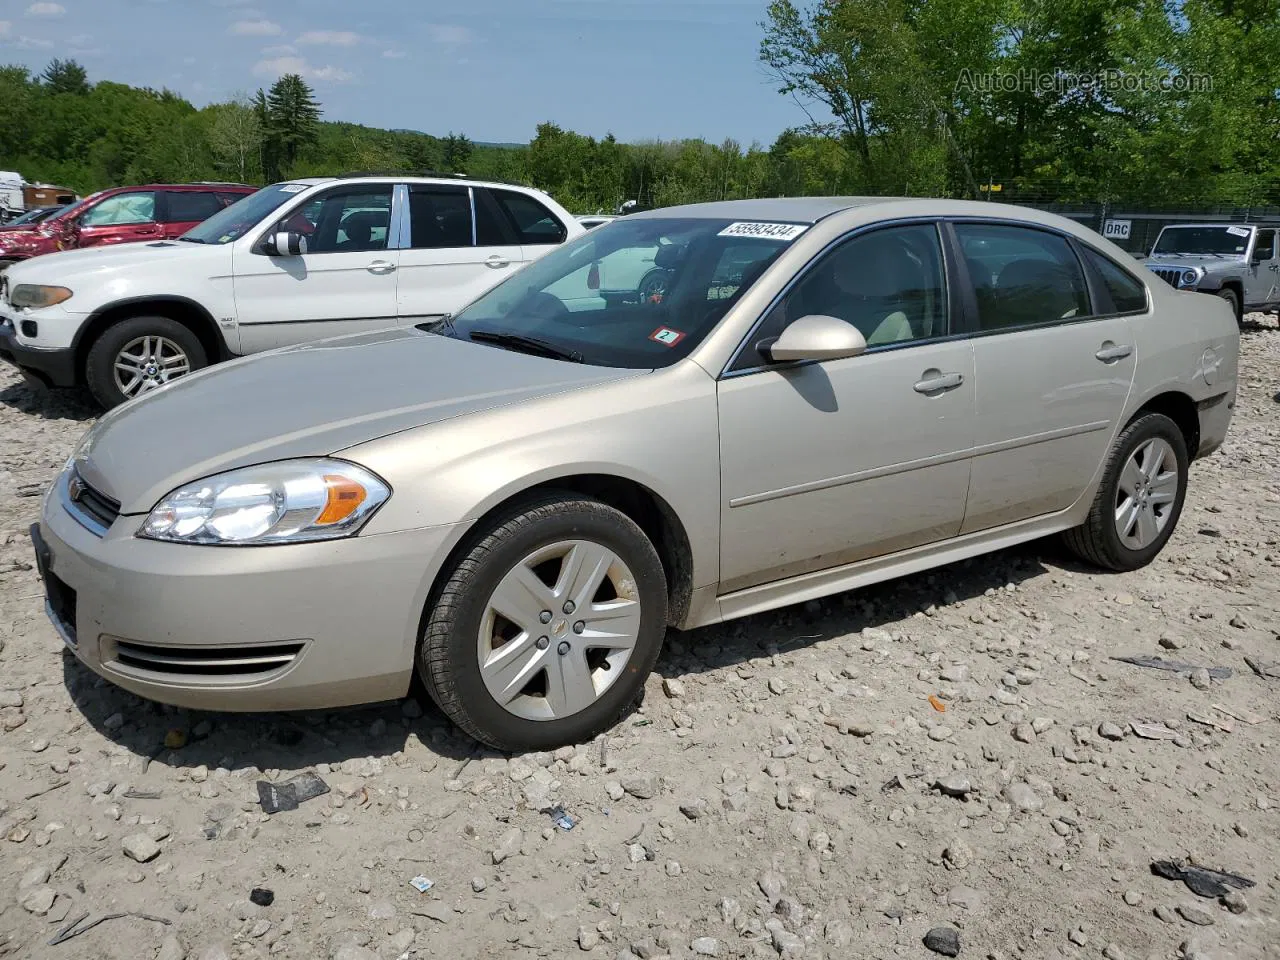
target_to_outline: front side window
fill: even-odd
[[[1274,248],[1276,232],[1273,230],[1259,230],[1256,239],[1254,251],[1254,259],[1263,260],[1268,260],[1274,258],[1275,254]]]
[[[492,190],[493,194],[504,209],[516,230],[519,243],[533,245],[562,243],[566,236],[565,227],[543,204],[526,194],[503,190]]]
[[[1090,308],[1083,270],[1068,242],[1059,235],[1035,229],[1009,225],[958,223],[954,228],[970,275],[978,308],[978,328],[982,333],[1020,327],[1064,322],[1089,316]]]
[[[100,227],[144,224],[155,222],[156,194],[152,192],[133,193],[120,194],[106,198],[85,212],[79,221],[82,227]]]
[[[1147,305],[1145,287],[1134,277],[1102,254],[1086,247],[1085,254],[1091,265],[1100,277],[1110,297],[1116,312],[1121,313],[1144,311]]]
[[[349,188],[332,191],[318,198],[304,208],[304,221],[315,224],[307,239],[308,254],[373,252],[385,250],[387,246],[392,204],[392,188],[389,184],[384,186]],[[286,222],[290,229],[301,224]]]
[[[550,353],[592,364],[639,369],[663,368],[689,354],[804,227],[788,227],[775,236],[743,237],[730,220],[641,218],[615,221],[583,235],[523,268],[447,321],[427,325],[425,329],[455,338],[537,352],[539,341]],[[511,341],[511,335],[526,339],[523,345]]]
[[[732,367],[739,370],[760,366],[765,361],[755,345],[776,339],[791,322],[808,315],[832,316],[852,324],[861,331],[870,349],[947,336],[949,331],[945,274],[937,227],[931,223],[881,229],[846,240],[815,262],[768,314]]]
[[[473,232],[469,189],[463,187],[424,185],[410,185],[409,192],[411,247],[415,249],[457,248],[472,246]]]
[[[183,192],[169,191],[167,198],[167,213],[166,220],[171,223],[200,222],[218,212],[222,206],[216,195],[210,192],[182,191]]]

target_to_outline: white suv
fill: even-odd
[[[0,277],[0,357],[51,386],[85,385],[108,408],[212,362],[311,340],[382,327],[413,324],[459,310],[516,269],[585,230],[574,217],[544,193],[524,187],[454,178],[391,175],[296,180],[266,187],[218,213],[177,240],[62,252],[16,264]]]

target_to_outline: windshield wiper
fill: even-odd
[[[445,314],[436,318],[416,325],[417,329],[430,333],[440,333],[443,331],[452,331],[453,327],[452,314]]]
[[[470,339],[475,342],[488,343],[532,354],[579,363],[585,362],[582,354],[575,350],[568,349],[539,338],[509,332],[477,330],[470,333]]]
[[[203,240],[198,238],[189,237],[184,235],[177,238],[176,239],[180,241],[194,243],[199,244],[203,244],[207,242]]]

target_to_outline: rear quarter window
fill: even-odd
[[[1147,294],[1144,286],[1128,272],[1100,253],[1085,246],[1084,251],[1086,259],[1099,276],[1117,313],[1139,312],[1145,310],[1147,305]]]

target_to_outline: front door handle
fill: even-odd
[[[488,267],[496,269],[506,268],[510,263],[510,260],[495,254],[488,257],[485,262]]]
[[[1106,341],[1102,346],[1095,354],[1096,359],[1105,363],[1112,363],[1129,356],[1132,352],[1133,348],[1129,345],[1117,345],[1110,341]]]
[[[390,274],[396,270],[396,264],[382,260],[374,260],[367,268],[368,272],[378,275]]]
[[[959,373],[942,373],[936,370],[930,370],[925,372],[922,379],[914,384],[913,388],[916,392],[927,395],[934,394],[959,387],[964,381],[963,375]]]

